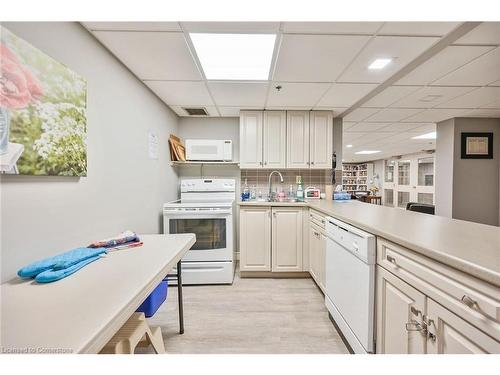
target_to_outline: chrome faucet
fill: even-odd
[[[280,179],[280,183],[282,183],[284,182],[282,174],[279,171],[275,170],[269,174],[269,180],[268,182],[269,186],[269,190],[268,201],[272,201],[272,175],[276,173],[277,174],[279,175]]]

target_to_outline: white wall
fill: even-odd
[[[454,119],[450,119],[437,124],[436,129],[437,134],[436,141],[435,166],[435,203],[436,215],[452,218],[453,204],[453,172],[454,150]]]
[[[498,151],[500,147],[500,119],[476,118],[455,118],[455,127],[453,177],[453,218],[465,220],[492,225],[499,225],[499,194],[500,190],[499,181],[500,156]],[[461,132],[492,132],[494,146],[493,159],[461,159]]]
[[[167,141],[169,133],[177,133],[178,118],[78,23],[3,23],[8,29],[86,78],[88,83],[87,125],[88,129],[88,176],[84,178],[1,176],[1,280],[5,281],[15,276],[17,269],[29,262],[82,245],[87,245],[90,241],[113,235],[122,230],[129,229],[144,233],[159,233],[161,229],[161,209],[163,203],[176,198],[177,176],[169,165],[169,158]],[[147,130],[157,131],[161,141],[159,160],[149,160],[147,152]]]

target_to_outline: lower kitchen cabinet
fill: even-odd
[[[426,338],[425,333],[422,329],[422,312],[425,311],[425,305],[426,299],[425,295],[381,267],[377,265],[377,339],[376,352],[382,354],[423,354],[426,350]]]
[[[326,271],[325,273],[326,249],[326,237],[322,232],[319,227],[311,223],[309,229],[309,271],[312,277],[320,288],[320,289],[324,291],[325,287]]]
[[[303,209],[295,207],[273,207],[272,212],[272,272],[301,272],[303,259]]]
[[[303,214],[304,210],[302,207],[241,207],[240,208],[240,271],[302,272],[303,268],[304,234]]]
[[[432,354],[477,354],[500,353],[500,343],[476,328],[431,299],[428,299],[427,306],[427,315],[428,329],[430,338],[427,345],[427,353]]]
[[[500,323],[499,314],[500,308],[499,289],[489,284],[473,278],[381,238],[377,238],[377,279],[376,302],[377,326],[376,349],[377,353],[412,353],[435,354],[500,353]]]
[[[240,271],[271,271],[271,207],[253,207],[251,208],[240,208],[240,231],[239,235],[240,241]]]

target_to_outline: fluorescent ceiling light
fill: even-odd
[[[393,59],[387,58],[379,58],[375,60],[369,65],[368,69],[374,70],[378,70],[382,69],[389,64],[392,60]]]
[[[436,139],[436,132],[430,132],[425,134],[413,137],[411,138],[414,139]]]
[[[355,152],[355,154],[365,154],[363,155],[373,154],[381,152],[382,151],[376,150],[365,150],[361,151]]]
[[[347,146],[346,144],[346,148],[351,148],[354,146],[352,144],[348,144]]]
[[[196,53],[201,64],[206,78],[210,80],[268,80],[273,53],[276,35],[274,34],[222,34],[190,33],[190,37],[194,46]]]

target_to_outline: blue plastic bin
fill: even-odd
[[[168,280],[163,280],[153,291],[140,306],[136,311],[139,312],[143,312],[147,318],[153,316],[165,300],[166,300],[168,287]]]

